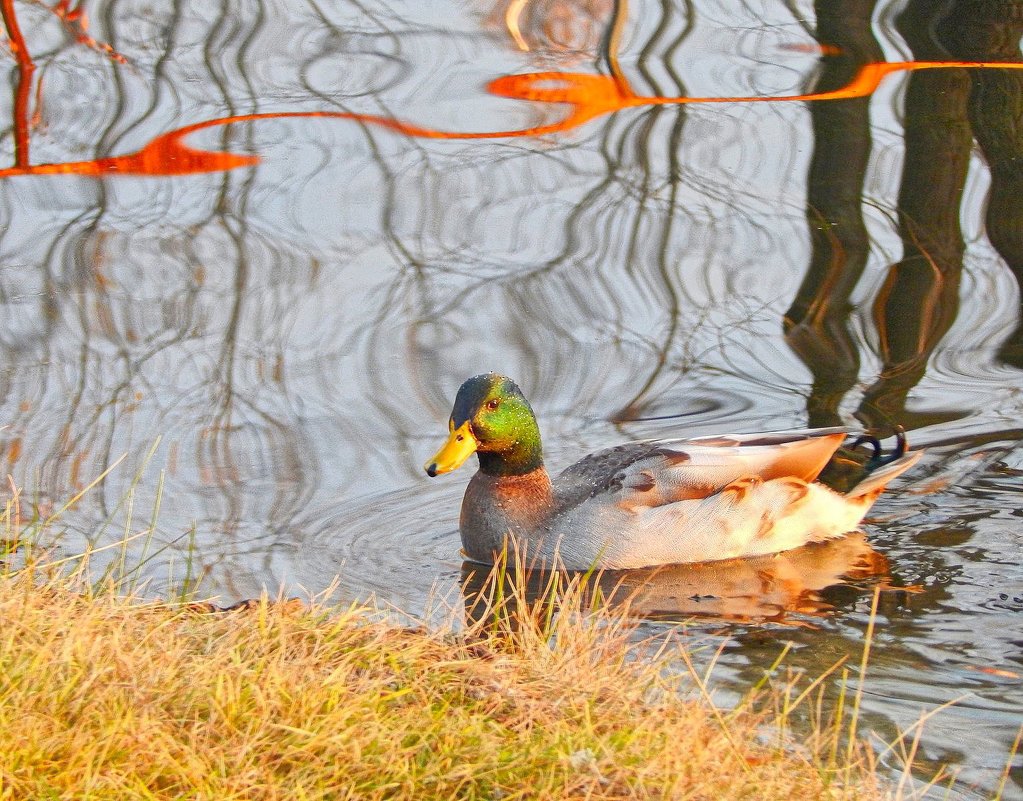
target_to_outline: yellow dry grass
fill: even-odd
[[[624,620],[609,613],[520,614],[513,624],[490,617],[459,632],[403,627],[362,606],[323,608],[262,601],[225,613],[200,605],[153,603],[83,587],[73,579],[46,580],[31,571],[0,578],[0,797],[7,799],[451,799],[677,798],[704,799],[883,798],[868,763],[826,766],[826,758],[775,740],[778,724],[746,708],[726,714],[698,700],[684,700],[678,684],[692,683],[665,670],[668,652],[636,660]]]

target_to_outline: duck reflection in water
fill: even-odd
[[[556,573],[539,569],[509,569],[502,560],[494,568],[467,561],[462,566],[462,593],[468,621],[477,623],[494,614],[496,598],[510,606],[503,617],[526,616],[543,619],[549,605],[559,603],[559,589],[578,588],[578,600],[586,608],[603,605],[619,608],[635,618],[670,621],[689,618],[735,622],[764,623],[805,626],[836,611],[828,596],[828,588],[891,580],[887,558],[872,548],[863,534],[858,532],[836,540],[808,545],[779,554],[755,558],[622,571],[603,571],[590,574]]]
[[[898,200],[899,233],[904,247],[901,259],[891,266],[873,309],[883,363],[879,377],[867,390],[855,415],[867,425],[888,434],[898,422],[912,429],[966,416],[970,410],[954,409],[906,412],[906,398],[925,374],[929,358],[957,316],[965,246],[960,223],[960,208],[974,138],[978,143],[992,175],[985,222],[988,238],[1021,286],[1023,276],[1023,73],[1011,69],[957,70],[916,71],[909,76],[905,99],[905,156]],[[852,293],[864,269],[871,245],[862,216],[862,194],[871,151],[869,97],[809,105],[816,144],[808,173],[807,212],[812,250],[809,269],[785,318],[786,339],[814,376],[808,407],[810,426],[836,425],[840,401],[859,379],[858,345],[849,327]],[[1023,20],[1023,0],[989,3],[961,0],[949,4],[910,0],[898,17],[898,26],[917,60],[978,60],[1019,62]],[[817,2],[817,38],[824,48],[818,91],[843,85],[863,65],[883,58],[871,24],[876,1]],[[998,352],[1002,363],[1023,368],[1023,299],[1018,324]]]

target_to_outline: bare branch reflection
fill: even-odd
[[[0,96],[0,459],[42,507],[90,481],[124,452],[129,457],[65,519],[65,551],[146,529],[166,470],[156,534],[140,571],[155,594],[179,584],[188,569],[225,602],[281,587],[318,591],[340,576],[345,597],[374,595],[420,610],[431,591],[459,590],[458,482],[424,484],[419,465],[448,413],[451,393],[470,374],[492,369],[515,376],[536,405],[552,469],[622,439],[856,422],[917,427],[933,472],[890,498],[868,534],[889,563],[892,583],[924,590],[884,596],[893,665],[920,664],[928,680],[962,679],[940,667],[964,649],[988,661],[1004,660],[1019,603],[1001,588],[1020,584],[1013,529],[1023,466],[1019,427],[1023,329],[1015,288],[1022,277],[1020,71],[980,63],[1021,63],[1019,1],[714,3],[664,0],[500,0],[476,5],[439,0],[423,3],[91,0],[75,20],[40,3],[11,1],[26,46],[0,62],[8,90]],[[817,627],[805,658],[859,649],[867,587],[889,568],[869,575],[786,558],[762,565],[683,572],[659,583],[641,575],[652,616],[690,614],[706,575],[734,584],[701,607],[758,623],[731,651],[733,675],[760,670],[773,625],[805,614]],[[983,704],[1019,698],[987,683]],[[903,719],[881,708],[878,726]]]

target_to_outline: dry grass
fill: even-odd
[[[403,628],[362,607],[320,609],[262,601],[228,613],[197,605],[148,603],[86,588],[68,579],[46,581],[26,573],[0,578],[0,769],[3,799],[196,798],[211,799],[578,798],[806,799],[883,797],[868,763],[825,767],[826,758],[764,736],[780,726],[747,708],[727,715],[698,700],[683,701],[675,680],[664,670],[667,654],[636,660],[622,619],[608,614],[545,613],[477,624],[460,633]]]

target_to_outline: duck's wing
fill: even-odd
[[[708,497],[740,478],[755,477],[766,480],[791,476],[807,483],[814,480],[849,433],[842,427],[752,434],[716,436],[631,443],[602,450],[590,455],[563,471],[553,483],[559,507],[564,511],[591,498],[615,503],[626,508],[657,506],[683,500],[693,500]]]

